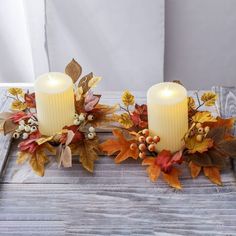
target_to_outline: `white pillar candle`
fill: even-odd
[[[147,95],[148,117],[148,121],[149,129],[152,136],[156,135],[160,136],[160,142],[156,146],[157,151],[160,151],[164,149],[169,150],[173,152],[177,151],[182,148],[183,142],[182,138],[188,129],[188,111],[187,92],[185,88],[181,85],[176,83],[170,82],[164,82],[153,86],[148,90]]]
[[[73,119],[75,111],[73,85],[72,79],[67,75],[63,73],[51,72],[40,76],[36,79],[35,86],[36,105],[37,111],[37,116],[39,124],[39,131],[44,135],[50,136],[62,130],[65,125],[69,125],[73,124]]]

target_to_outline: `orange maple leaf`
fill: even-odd
[[[220,173],[220,170],[216,167],[203,167],[204,175],[210,179],[213,183],[218,185],[222,185]]]
[[[137,142],[136,140],[132,139],[129,140],[125,138],[123,134],[120,130],[116,129],[112,130],[113,134],[117,139],[110,139],[100,144],[100,147],[102,151],[107,153],[108,155],[112,155],[118,152],[119,152],[115,159],[115,163],[120,163],[130,157],[134,159],[137,159],[139,155],[138,147],[133,150],[130,149],[130,145]]]
[[[161,172],[161,169],[159,165],[157,165],[156,160],[156,158],[152,157],[148,158],[145,158],[142,163],[142,165],[148,165],[147,169],[146,170],[151,181],[153,182],[157,181],[158,178]]]
[[[189,166],[192,178],[196,178],[199,174],[201,170],[202,167],[196,164],[192,161],[189,163]]]

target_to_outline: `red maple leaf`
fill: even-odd
[[[145,104],[141,105],[135,104],[135,109],[131,114],[131,118],[135,126],[142,128],[146,128],[148,126],[147,109],[147,105]]]

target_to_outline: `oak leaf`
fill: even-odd
[[[125,90],[122,95],[122,101],[124,105],[128,107],[128,106],[133,105],[134,105],[135,99],[134,101],[134,96],[132,95],[130,91],[126,90]]]
[[[196,178],[199,174],[201,170],[202,167],[196,164],[192,161],[190,161],[188,166],[189,166],[192,178]]]
[[[192,137],[185,140],[185,145],[188,150],[188,153],[192,153],[192,154],[197,152],[201,153],[206,152],[209,148],[213,147],[213,140],[209,138],[204,138],[201,142],[197,141],[195,136]]]
[[[65,69],[65,73],[70,76],[73,82],[73,83],[77,83],[76,82],[82,73],[82,68],[79,64],[75,59],[72,59],[70,63],[67,65]]]
[[[210,112],[206,111],[200,111],[196,113],[192,118],[192,120],[196,123],[214,122],[218,121],[216,120],[217,119],[213,117]]]
[[[201,99],[204,103],[205,106],[211,106],[215,105],[216,99],[217,99],[217,95],[213,92],[205,92],[201,97]]]
[[[125,138],[123,134],[120,130],[116,129],[115,128],[112,132],[116,139],[110,139],[106,141],[101,144],[100,145],[101,150],[109,155],[114,155],[112,154],[118,153],[118,154],[115,158],[115,163],[120,163],[125,160],[129,158],[137,159],[139,155],[139,151],[137,147],[133,150],[130,149],[130,145],[133,143],[136,143],[136,140],[131,139],[131,140]]]
[[[220,173],[219,169],[216,167],[205,167],[203,168],[204,174],[204,175],[210,179],[213,183],[218,185],[222,185]]]

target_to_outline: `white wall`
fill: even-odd
[[[165,5],[166,9],[165,14],[165,80],[170,81],[174,79],[180,80],[190,89],[200,89],[209,88],[213,85],[219,85],[236,86],[236,0],[166,0]]]

